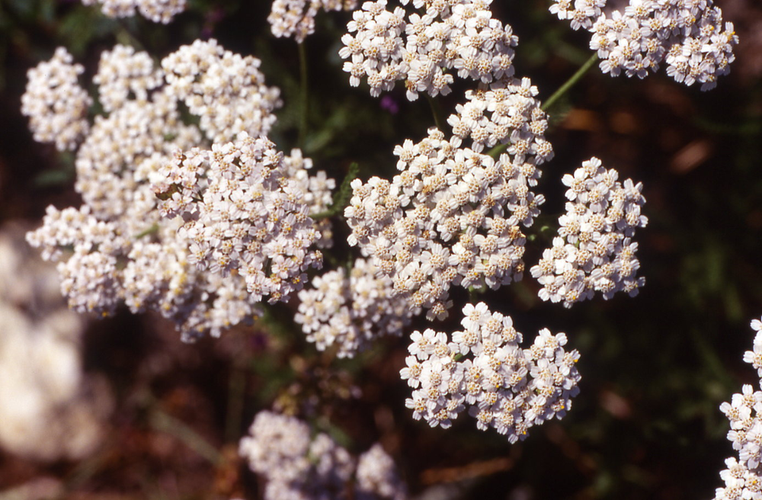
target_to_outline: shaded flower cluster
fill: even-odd
[[[647,218],[640,213],[645,200],[641,193],[642,183],[634,184],[629,178],[622,183],[618,182],[618,171],[605,169],[598,158],[594,157],[587,161],[571,175],[565,175],[562,180],[568,188],[567,193],[566,213],[559,218],[559,236],[554,238],[552,247],[544,250],[541,260],[530,271],[543,287],[538,294],[543,301],[562,302],[567,308],[576,302],[591,299],[595,292],[600,292],[605,299],[611,299],[616,292],[623,291],[634,297],[638,292],[638,288],[645,284],[645,278],[635,276],[640,265],[636,257],[637,243],[632,240],[636,229],[647,226]]]
[[[51,60],[42,63],[28,71],[26,90],[21,99],[21,112],[30,119],[29,126],[34,135],[34,139],[39,142],[53,142],[59,151],[74,150],[89,130],[89,124],[87,120],[87,111],[92,102],[85,89],[79,85],[78,78],[85,70],[81,64],[73,64],[73,58],[64,47],[59,47]]]
[[[84,5],[91,5],[100,4],[103,14],[109,17],[117,18],[134,16],[137,11],[144,17],[158,23],[168,24],[174,16],[184,11],[186,7],[186,0],[81,0]]]
[[[309,341],[315,343],[318,350],[324,350],[336,344],[338,357],[352,357],[359,351],[368,347],[375,338],[386,335],[399,336],[405,326],[409,324],[412,313],[404,299],[394,294],[392,279],[385,275],[377,276],[376,270],[368,260],[358,259],[354,261],[348,277],[344,267],[313,278],[305,289],[299,292],[300,306],[294,320],[300,324]]]
[[[191,242],[189,260],[200,269],[227,276],[232,272],[243,277],[250,295],[256,302],[268,295],[271,303],[282,300],[304,285],[308,267],[322,267],[322,254],[308,249],[320,237],[309,215],[309,208],[300,189],[283,174],[283,158],[272,142],[263,137],[253,139],[243,132],[235,143],[214,144],[211,150],[194,149],[176,153],[173,162],[165,164],[159,173],[162,179],[155,183],[155,190],[161,201],[158,209],[167,218],[181,217],[184,222],[178,233],[180,237]]]
[[[762,391],[753,389],[752,385],[744,385],[741,393],[734,394],[730,402],[725,402],[719,407],[729,420],[730,428],[727,437],[738,454],[738,458],[730,457],[725,461],[727,468],[719,473],[726,486],[716,489],[715,500],[737,500],[756,499],[762,497],[762,468],[760,463],[762,459]],[[753,344],[753,350],[745,353],[743,359],[757,370],[762,385],[762,320],[756,319],[751,322],[751,328],[757,332]]]
[[[301,498],[345,498],[350,480],[356,475],[354,487],[355,498],[370,500],[374,499],[403,500],[406,496],[406,486],[401,480],[392,460],[377,443],[357,459],[325,433],[319,433],[313,439],[308,425],[296,418],[267,411],[262,411],[256,415],[247,435],[240,441],[239,452],[247,460],[252,471],[264,477],[267,482],[264,493],[265,500],[275,500]]]
[[[422,0],[412,2],[416,10],[408,15],[400,5],[389,11],[385,0],[363,2],[362,9],[353,12],[353,19],[347,26],[348,32],[342,38],[343,47],[339,55],[345,60],[344,71],[350,74],[350,84],[357,87],[362,79],[366,79],[373,97],[392,89],[397,81],[404,79],[407,99],[415,100],[422,91],[432,96],[448,94],[451,90],[449,86],[454,80],[453,74],[485,83],[513,76],[513,50],[519,41],[510,27],[491,17],[490,0],[429,1],[425,3],[425,11],[421,13],[424,4]]]
[[[713,5],[712,0],[631,0],[624,10],[605,11],[607,0],[556,0],[549,10],[560,18],[569,20],[573,29],[585,28],[593,34],[589,48],[596,50],[602,61],[599,66],[603,72],[616,76],[623,72],[629,77],[636,76],[643,79],[649,72],[655,72],[664,61],[667,66],[667,74],[676,80],[689,86],[697,82],[701,84],[701,91],[716,87],[716,78],[729,73],[729,64],[734,61],[733,47],[739,43],[731,22],[723,25],[721,9]]]
[[[352,182],[353,196],[344,214],[352,231],[348,243],[360,246],[364,254],[373,257],[373,263],[382,273],[392,277],[395,293],[405,298],[415,313],[428,308],[427,318],[444,318],[450,305],[448,292],[451,286],[496,288],[521,278],[524,269],[523,254],[526,239],[519,226],[530,226],[545,198],[528,190],[536,184],[541,172],[531,163],[516,163],[505,153],[497,160],[471,150],[453,147],[439,130],[431,128],[427,138],[416,144],[409,140],[395,148],[400,173],[391,181],[374,177],[366,183],[356,180]]]
[[[315,26],[315,17],[321,9],[326,11],[353,10],[357,5],[357,0],[273,0],[271,11],[267,19],[271,26],[272,33],[277,37],[293,37],[298,43],[302,43],[308,35],[314,34]]]
[[[477,419],[477,427],[482,430],[494,428],[512,443],[525,438],[530,427],[541,424],[555,417],[562,418],[571,406],[571,398],[579,392],[577,386],[580,376],[574,365],[580,357],[577,351],[566,352],[562,347],[567,343],[565,334],[552,335],[547,329],[541,330],[529,349],[521,349],[522,335],[513,328],[512,319],[497,312],[492,313],[484,303],[466,305],[463,309],[462,330],[449,335],[429,329],[412,333],[406,367],[401,370],[401,377],[413,388],[412,397],[406,400],[406,405],[413,410],[415,419],[424,419],[432,426],[450,427],[454,419],[469,406],[469,415]]]

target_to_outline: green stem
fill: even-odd
[[[181,441],[194,451],[214,465],[218,465],[223,461],[222,456],[219,451],[198,434],[191,428],[181,421],[157,408],[152,408],[150,415],[150,425],[156,430],[173,436]]]
[[[597,53],[594,53],[579,69],[575,74],[571,77],[554,93],[545,101],[541,108],[545,112],[572,87],[594,66],[598,59]]]
[[[434,98],[427,94],[426,93],[426,97],[428,101],[435,121],[435,125],[440,131],[444,131],[443,125],[447,122],[443,118],[443,113],[441,108],[438,103]]]
[[[551,107],[571,88],[594,66],[598,59],[597,53],[594,53],[578,70],[575,74],[570,77],[566,82],[547,99],[541,107],[542,111],[546,111]],[[496,158],[508,148],[508,144],[498,144],[485,153],[493,158]]]
[[[301,113],[299,131],[299,143],[303,150],[304,149],[307,132],[308,118],[308,109],[309,105],[308,98],[308,70],[306,50],[304,43],[298,43],[298,48],[300,67],[300,80],[301,106]]]

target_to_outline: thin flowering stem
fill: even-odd
[[[358,176],[359,170],[359,166],[357,162],[352,162],[349,167],[346,175],[341,185],[334,195],[332,205],[325,210],[309,216],[316,222],[321,220],[330,218],[343,213],[344,209],[349,203],[352,193],[351,182]]]
[[[441,108],[438,102],[434,98],[427,94],[426,95],[427,100],[431,109],[435,124],[436,128],[440,130],[444,130],[443,125],[447,122],[443,118],[443,113]]]
[[[562,86],[547,99],[541,107],[542,111],[546,111],[552,106],[570,89],[594,66],[598,59],[597,54],[593,54],[579,69],[576,73],[569,78]],[[508,142],[503,144],[499,144],[490,149],[486,154],[493,158],[497,158],[502,153],[506,151],[509,146]]]
[[[309,107],[308,94],[308,71],[307,58],[305,45],[303,42],[297,44],[300,64],[300,82],[301,86],[300,90],[301,98],[301,112],[299,130],[299,143],[304,149],[307,132],[308,124],[308,111]]]
[[[594,66],[598,59],[598,54],[593,54],[579,69],[575,74],[571,77],[555,92],[547,99],[541,107],[542,110],[546,111],[571,88]]]

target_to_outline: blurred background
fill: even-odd
[[[555,159],[545,166],[538,189],[547,197],[543,214],[555,219],[564,209],[562,178],[592,156],[643,185],[649,226],[639,232],[641,273],[648,281],[637,298],[596,299],[568,309],[538,300],[536,283],[529,279],[483,296],[497,311],[512,315],[517,329],[532,338],[540,328],[567,332],[570,347],[580,351],[581,392],[566,418],[532,429],[528,440],[512,446],[496,433],[477,431],[472,418],[460,418],[450,430],[434,429],[413,419],[403,403],[410,391],[398,376],[408,350],[406,338],[386,339],[351,361],[316,351],[293,323],[267,320],[192,344],[183,344],[172,326],[156,315],[133,316],[124,311],[106,320],[72,314],[58,294],[55,271],[41,262],[23,240],[24,231],[40,226],[46,206],[78,206],[72,156],[34,142],[19,108],[28,69],[49,58],[63,44],[86,69],[83,82],[90,82],[101,52],[117,43],[133,44],[158,59],[198,38],[217,38],[226,49],[260,58],[267,83],[281,88],[284,104],[271,137],[283,152],[297,146],[340,183],[352,162],[359,162],[361,179],[394,172],[393,146],[408,138],[418,142],[434,122],[426,99],[408,103],[400,87],[376,100],[365,87],[351,88],[337,53],[350,13],[319,13],[316,33],[306,39],[309,81],[308,133],[299,144],[301,105],[298,49],[294,40],[273,38],[266,23],[270,1],[190,0],[188,10],[165,27],[139,17],[113,20],[75,0],[0,0],[0,500],[50,498],[95,499],[261,499],[261,486],[237,455],[238,442],[258,410],[274,408],[298,414],[356,453],[379,441],[396,460],[414,497],[424,499],[712,499],[725,458],[735,454],[725,437],[729,424],[718,408],[745,384],[759,384],[753,368],[741,361],[754,339],[749,322],[762,314],[762,5],[753,0],[717,1],[741,39],[731,71],[710,93],[686,87],[660,73],[643,80],[607,77],[595,67],[549,111]],[[575,32],[548,12],[545,0],[493,3],[494,16],[512,25],[519,39],[515,62],[518,76],[530,76],[545,100],[589,58],[588,33]],[[472,83],[462,81],[439,104],[448,115]],[[275,317],[289,317],[297,307],[295,301],[274,308]],[[527,266],[538,260],[543,245],[527,245]],[[456,316],[436,329],[453,332],[459,320]],[[337,242],[349,232],[336,220]]]

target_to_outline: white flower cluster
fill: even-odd
[[[456,72],[460,78],[468,78],[486,83],[513,76],[513,50],[519,41],[510,27],[491,17],[490,0],[438,0],[425,2],[425,13],[412,12],[405,21],[406,11],[401,7],[395,7],[393,11],[386,10],[387,0],[363,2],[362,9],[353,12],[353,20],[347,25],[348,33],[342,37],[343,47],[338,54],[346,60],[343,70],[350,74],[350,84],[356,87],[365,76],[372,96],[378,96],[383,91],[392,90],[397,80],[404,80],[408,100],[415,100],[420,92],[425,92],[432,96],[448,94]],[[413,6],[418,10],[424,6],[424,0],[413,0]],[[409,0],[401,0],[404,5]]]
[[[546,113],[541,109],[540,103],[535,97],[538,92],[537,87],[532,85],[530,79],[525,77],[521,79],[509,78],[490,85],[489,89],[471,90],[466,92],[467,103],[456,105],[456,112],[447,119],[453,130],[452,145],[459,147],[462,141],[470,137],[473,151],[481,152],[486,147],[492,147],[499,143],[511,143],[507,153],[512,155],[516,163],[530,163],[538,165],[553,158],[552,144],[543,138],[548,125]]]
[[[422,333],[417,331],[411,335],[410,355],[406,360],[407,367],[401,369],[401,377],[413,388],[412,397],[406,400],[406,406],[413,410],[415,419],[424,419],[432,426],[450,427],[454,419],[468,406],[470,415],[476,418],[479,430],[494,428],[512,443],[525,438],[529,428],[556,417],[560,419],[571,406],[571,398],[579,392],[577,386],[580,376],[574,364],[580,359],[577,350],[566,352],[563,348],[567,340],[564,333],[553,335],[546,329],[541,330],[530,348],[521,350],[522,335],[513,328],[512,319],[497,312],[491,313],[485,303],[466,305],[463,309],[462,331],[455,331],[451,337],[444,333],[428,329]]]
[[[276,119],[272,111],[281,105],[278,88],[264,85],[264,76],[259,70],[260,60],[252,56],[245,57],[226,50],[214,40],[205,41],[197,40],[192,44],[182,47],[162,61],[166,81],[175,96],[186,104],[192,113],[201,117],[199,127],[215,143],[233,141],[241,131],[253,136],[266,135]]]
[[[26,90],[21,99],[21,112],[30,118],[29,126],[34,135],[34,139],[39,142],[54,142],[59,151],[74,150],[88,131],[87,111],[92,102],[86,91],[78,84],[78,77],[85,70],[81,64],[72,64],[72,57],[65,48],[59,46],[51,60],[42,63],[28,71]]]
[[[148,65],[149,55],[117,47],[101,59],[98,81],[108,89],[100,89],[104,105],[112,109],[107,116],[97,116],[85,140],[76,153],[77,180],[74,188],[82,195],[83,206],[61,210],[50,207],[42,228],[27,235],[31,245],[42,248],[44,258],[56,261],[63,280],[62,289],[74,309],[109,314],[123,301],[134,313],[153,309],[175,322],[186,340],[208,332],[214,335],[240,322],[248,322],[259,314],[259,300],[247,291],[247,282],[239,272],[227,277],[195,266],[198,255],[189,252],[193,242],[181,228],[184,220],[163,218],[153,186],[167,180],[159,173],[165,164],[171,164],[174,151],[210,147],[210,142],[195,125],[185,125],[178,110],[179,98],[174,86],[167,85],[168,75],[162,70]],[[297,186],[316,187],[308,209],[322,210],[332,181],[320,173],[314,183],[304,170],[310,162],[297,153],[292,160],[280,160],[280,154],[272,151],[283,171],[276,176],[297,195]],[[214,67],[222,59],[232,63],[243,59],[222,51],[213,40],[197,45],[196,56],[210,58],[210,62],[195,61],[196,67]],[[229,94],[210,87],[207,108],[193,108],[198,112],[213,113],[224,106],[214,106],[212,96],[219,96],[226,106],[230,104]],[[253,135],[268,129],[274,118],[268,113],[260,122],[250,118],[246,123]],[[180,64],[177,74],[191,74],[181,67],[189,52],[185,47],[182,57],[170,55],[162,64],[169,70]],[[276,90],[258,84],[252,87],[268,92],[260,101],[269,100]],[[252,60],[238,68],[249,72],[257,65]],[[223,190],[214,203],[225,204],[223,197],[231,194]],[[195,188],[208,190],[209,178]],[[276,270],[292,261],[285,259],[276,263]],[[222,238],[205,243],[223,245]],[[245,199],[244,208],[258,202]],[[155,87],[157,77],[161,77],[163,85]],[[282,207],[271,211],[275,218]],[[288,220],[276,221],[284,228]],[[220,178],[211,184],[228,182]],[[215,220],[219,228],[224,220]],[[317,237],[310,230],[310,239]]]
[[[392,500],[404,500],[407,496],[407,487],[400,477],[393,459],[386,453],[380,444],[376,443],[359,457],[356,474],[356,499],[361,500],[383,499]]]
[[[640,265],[636,257],[637,243],[632,241],[636,228],[646,227],[647,219],[640,211],[646,200],[641,194],[642,183],[635,184],[628,178],[623,184],[617,181],[618,171],[605,169],[598,158],[593,157],[576,170],[573,176],[567,173],[561,181],[568,187],[567,194],[566,213],[559,218],[559,236],[554,238],[552,247],[545,250],[538,264],[529,269],[531,273],[543,286],[539,293],[541,300],[556,302],[562,301],[567,308],[576,302],[591,299],[596,291],[601,292],[605,299],[611,299],[616,292],[623,291],[634,297],[645,283],[645,278],[635,276]]]
[[[326,211],[333,202],[332,193],[336,186],[335,179],[328,178],[324,171],[317,171],[314,176],[310,176],[308,172],[313,168],[313,161],[309,158],[304,158],[300,149],[292,149],[290,156],[283,156],[283,175],[291,180],[302,193],[304,202],[310,208],[310,214],[318,214]],[[330,218],[323,218],[315,222],[316,227],[320,234],[320,238],[315,244],[320,248],[330,248],[333,244],[333,234]]]
[[[309,248],[319,237],[309,213],[302,191],[283,172],[283,159],[273,143],[264,137],[253,139],[243,132],[235,143],[214,144],[211,150],[194,149],[176,153],[172,162],[166,163],[160,171],[154,188],[161,201],[158,209],[167,218],[181,217],[184,223],[177,234],[190,242],[189,261],[198,267],[226,277],[232,273],[242,276],[254,301],[260,301],[266,295],[271,303],[286,299],[292,291],[300,290],[307,278],[306,270],[311,267],[322,268],[322,254]]]
[[[509,154],[501,154],[499,161],[471,150],[454,148],[439,130],[431,128],[427,138],[416,144],[409,140],[394,149],[401,172],[390,181],[376,177],[363,184],[358,178],[352,182],[353,196],[344,214],[352,231],[348,241],[352,245],[359,245],[364,254],[373,257],[373,263],[382,273],[392,277],[395,294],[403,296],[416,315],[426,307],[428,319],[447,316],[449,290],[451,286],[496,288],[521,278],[524,267],[523,256],[526,239],[519,225],[530,226],[545,198],[528,190],[536,184],[541,172],[532,164],[512,161]]]
[[[744,385],[741,393],[733,395],[730,403],[724,402],[719,409],[727,416],[731,429],[726,436],[738,454],[738,459],[731,457],[725,460],[727,469],[720,472],[720,476],[725,483],[725,487],[716,489],[715,500],[742,500],[762,498],[762,391],[754,391],[751,385]],[[757,332],[753,344],[753,350],[745,352],[743,360],[756,368],[762,384],[762,320],[754,319],[750,326]]]
[[[701,85],[701,90],[708,90],[715,87],[717,77],[729,73],[729,65],[735,58],[732,47],[739,42],[732,23],[725,23],[723,31],[722,12],[711,0],[630,0],[624,11],[615,10],[607,14],[604,10],[607,4],[605,0],[556,0],[549,10],[560,18],[570,20],[573,29],[585,28],[593,34],[589,48],[596,50],[602,61],[600,65],[602,72],[617,76],[623,71],[628,77],[637,76],[642,79],[651,71],[656,72],[662,62],[666,62],[668,75],[689,86],[698,81]]]
[[[93,77],[93,83],[98,85],[99,101],[105,112],[111,112],[120,108],[126,104],[129,99],[144,103],[148,100],[150,91],[159,87],[164,83],[162,71],[154,66],[153,61],[147,52],[136,52],[132,46],[116,45],[111,52],[107,50],[101,53],[100,61],[97,74]]]
[[[373,265],[364,259],[356,259],[347,278],[344,268],[325,273],[312,279],[308,287],[299,292],[300,305],[295,320],[307,336],[307,340],[316,344],[317,349],[322,351],[334,345],[338,347],[337,357],[352,357],[359,351],[367,348],[374,339],[383,335],[400,335],[402,330],[410,321],[412,313],[405,300],[394,294],[392,279],[385,275],[377,276]]]
[[[351,10],[355,9],[357,5],[357,0],[273,0],[271,12],[267,19],[271,26],[272,33],[277,37],[294,37],[298,43],[302,43],[308,35],[314,33],[315,27],[315,17],[320,9],[328,11]]]
[[[309,425],[295,418],[263,410],[256,415],[247,435],[240,441],[239,452],[248,462],[250,469],[266,479],[264,500],[308,499],[328,499],[345,497],[348,484],[357,469],[357,480],[354,486],[355,497],[362,499],[378,499],[401,500],[406,497],[406,489],[395,470],[392,460],[377,444],[357,460],[325,433],[320,433],[311,439]]]
[[[174,16],[184,11],[186,7],[186,0],[82,0],[83,4],[88,6],[97,4],[101,4],[101,9],[104,15],[114,18],[134,16],[137,10],[141,15],[154,22],[168,24]]]

